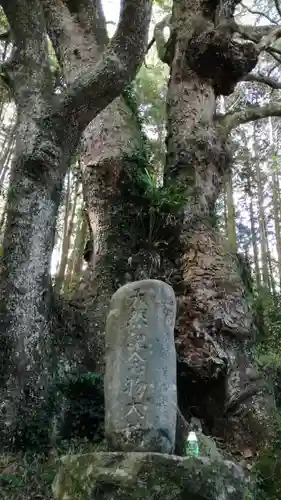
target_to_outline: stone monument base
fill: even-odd
[[[120,452],[101,452],[78,455],[71,455],[62,457],[59,471],[53,486],[55,500],[184,500],[243,500],[251,497],[247,491],[247,480],[242,468],[229,461],[219,460],[212,460],[208,458],[185,458],[177,456],[156,453]]]

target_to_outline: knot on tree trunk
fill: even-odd
[[[212,80],[216,95],[228,95],[232,93],[236,84],[256,66],[258,58],[258,51],[253,43],[243,43],[233,40],[229,32],[218,28],[216,29],[210,29],[192,37],[189,42],[186,52],[186,56],[188,64],[194,71],[201,76]]]
[[[185,143],[183,145],[180,137],[178,141],[175,141],[176,145],[176,156],[175,161],[171,160],[171,166],[168,174],[170,178],[177,178],[181,177],[186,180],[186,177],[190,177],[190,182],[187,182],[187,186],[191,183],[195,177],[194,166],[199,160],[204,169],[210,164],[214,165],[219,173],[224,174],[228,169],[231,162],[230,152],[226,144],[223,144],[215,128],[207,128],[203,123],[191,130],[193,135],[185,139]]]

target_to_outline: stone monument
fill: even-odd
[[[180,457],[171,454],[174,450],[177,410],[176,377],[176,356],[174,342],[174,326],[176,310],[175,296],[171,287],[161,281],[153,280],[144,280],[125,285],[116,292],[112,299],[106,329],[106,371],[105,375],[106,433],[109,446],[112,451],[96,452],[65,456],[60,459],[59,471],[53,484],[54,499],[59,500],[175,500],[189,499],[195,500],[244,500],[253,498],[251,485],[242,467],[223,459],[218,452],[206,455],[206,447],[201,446],[200,457]]]
[[[105,416],[105,432],[110,449],[118,451],[135,451],[169,453],[174,451],[177,412],[176,357],[174,341],[174,329],[176,313],[176,301],[173,289],[163,282],[156,280],[142,280],[124,285],[112,297],[106,328]]]

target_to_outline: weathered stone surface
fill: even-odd
[[[247,481],[241,468],[232,462],[219,460],[213,461],[207,458],[183,458],[172,455],[153,453],[93,453],[63,457],[61,466],[53,487],[55,500],[178,500],[245,500]]]
[[[157,280],[144,280],[126,284],[113,295],[106,327],[106,362],[105,385],[105,430],[109,445],[113,450],[136,451],[150,451],[166,453],[174,452],[177,406],[176,369],[176,355],[174,343],[174,329],[176,310],[176,302],[173,290],[169,285]]]

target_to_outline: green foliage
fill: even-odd
[[[143,131],[143,121],[140,115],[139,110],[139,102],[138,95],[134,81],[126,86],[122,93],[122,96],[128,107],[132,112],[135,118],[139,128],[142,133]],[[143,140],[146,141],[146,137],[143,133]]]
[[[281,496],[281,473],[280,475],[281,467],[281,415],[278,415],[276,420],[277,430],[277,436],[271,446],[262,453],[255,465],[254,473],[256,474],[257,484],[256,498],[263,500],[280,500]]]
[[[164,75],[163,68],[158,64],[157,77],[155,77],[155,68],[151,71],[143,66],[135,82],[127,86],[122,95],[126,103],[136,118],[142,137],[142,147],[129,157],[123,159],[128,166],[123,183],[122,195],[128,202],[129,207],[133,205],[134,211],[128,209],[123,218],[128,220],[128,224],[124,224],[124,236],[127,237],[133,234],[140,234],[149,246],[159,245],[159,239],[163,240],[163,228],[172,224],[174,219],[181,211],[186,199],[184,186],[180,189],[173,185],[167,187],[161,185],[163,163],[165,155],[164,141],[150,140],[144,130],[149,121],[150,129],[152,124],[155,136],[159,135],[164,137],[165,109],[165,86],[167,75]],[[140,231],[136,228],[132,229],[132,223],[142,227]]]
[[[103,388],[103,374],[96,372],[88,372],[80,374],[72,373],[66,376],[59,377],[57,384],[57,388],[65,394],[70,394],[73,392],[73,388],[78,384],[82,389],[82,386],[95,386],[102,390]]]
[[[58,381],[56,388],[58,392],[58,399],[64,401],[63,405],[64,409],[63,414],[58,418],[59,422],[59,427],[58,431],[60,439],[86,438],[92,441],[99,441],[103,438],[104,420],[104,405],[103,382],[103,375],[99,373],[91,372],[80,374],[72,374]]]
[[[17,421],[14,445],[15,450],[48,451],[53,444],[65,440],[69,441],[74,438],[86,438],[92,441],[99,441],[103,438],[104,420],[104,409],[103,376],[98,373],[90,373],[78,374],[72,373],[68,374],[62,373],[57,373],[50,382],[48,394],[45,400],[40,406],[34,398],[29,397]]]
[[[9,30],[9,24],[6,16],[5,15],[2,7],[0,7],[0,35],[4,35],[3,34],[8,32]]]
[[[26,391],[26,400],[21,405],[21,412],[17,417],[15,424],[14,442],[13,445],[15,450],[31,450],[36,451],[48,449],[50,444],[50,431],[52,418],[55,410],[55,401],[54,396],[51,391],[47,394],[45,399],[39,400],[36,394],[35,395]]]
[[[263,318],[263,326],[262,324],[263,332],[260,341],[256,349],[256,356],[260,365],[265,366],[281,366],[281,296],[275,296],[270,293],[265,291],[261,291],[256,302],[256,309],[258,316]]]
[[[165,11],[166,12],[170,12],[172,8],[172,4],[170,0],[154,0],[154,4],[161,8],[161,10]]]
[[[128,227],[123,229],[129,233],[141,235],[142,241],[147,243],[150,247],[164,243],[165,239],[164,229],[173,224],[185,203],[185,188],[179,189],[173,185],[167,187],[161,186],[157,174],[148,163],[148,155],[145,150],[136,153],[125,161],[134,164],[135,168],[127,168],[127,177],[124,181],[124,189],[128,201],[128,205],[132,206],[134,214],[129,211],[125,216],[128,220]],[[138,225],[138,228],[132,228],[132,224]]]
[[[8,487],[12,489],[15,488],[22,487],[24,484],[23,480],[19,477],[11,474],[0,474],[0,485],[4,487]]]
[[[53,500],[52,485],[58,469],[58,463],[60,456],[68,454],[91,453],[89,452],[101,451],[106,449],[105,443],[93,444],[86,440],[71,440],[71,442],[63,442],[47,456],[39,453],[12,454],[0,455],[0,500],[31,500],[36,499]]]
[[[280,476],[281,465],[281,383],[281,296],[276,296],[264,290],[261,289],[256,301],[256,314],[258,318],[262,318],[262,324],[258,326],[261,331],[260,340],[255,349],[255,358],[261,370],[267,375],[269,375],[273,383],[275,397],[278,410],[276,417],[276,437],[269,447],[261,454],[255,466],[255,471],[257,478],[257,488],[256,497],[262,500],[280,500],[281,496],[281,474]]]
[[[152,210],[161,211],[161,210],[166,211],[168,210],[176,214],[182,206],[185,200],[184,194],[184,190],[180,191],[175,188],[175,186],[164,187],[160,186],[157,182],[157,176],[154,172],[150,172],[146,167],[143,172],[138,173],[138,184],[141,190],[143,190],[144,195],[150,202]]]
[[[52,496],[51,488],[56,472],[56,462],[54,458],[48,459],[41,455],[36,455],[26,454],[24,455],[8,455],[0,456],[0,500],[29,500],[32,498],[43,498],[46,500],[51,500]]]
[[[157,240],[162,227],[169,221],[171,221],[171,216],[177,214],[184,205],[185,199],[184,191],[178,191],[174,185],[167,187],[157,185],[157,177],[151,173],[145,168],[144,172],[141,172],[138,179],[140,187],[143,189],[144,195],[148,203],[148,215],[149,221],[148,228],[148,238],[149,244]]]

